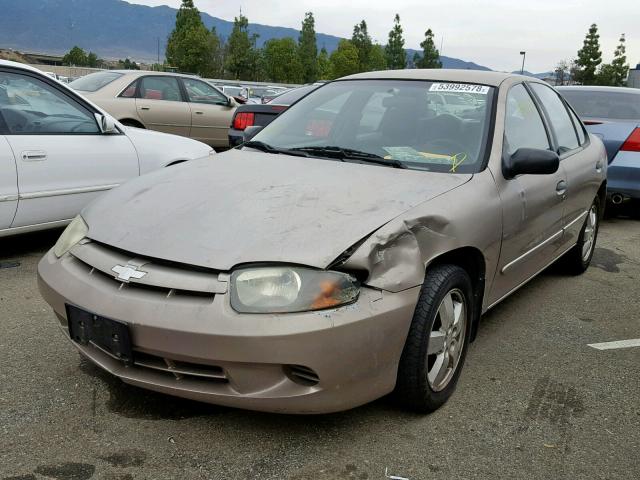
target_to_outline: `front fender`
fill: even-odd
[[[366,239],[347,260],[342,263],[341,269],[367,271],[366,285],[388,291],[397,292],[420,285],[424,282],[426,268],[439,257],[451,251],[466,247],[473,247],[481,252],[485,260],[486,283],[485,296],[490,289],[499,259],[502,233],[502,209],[493,177],[488,169],[473,176],[470,181],[431,200],[417,206],[383,226]]]

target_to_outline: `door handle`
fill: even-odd
[[[602,160],[597,160],[595,168],[596,168],[596,172],[600,173],[601,172],[603,167],[603,163]]]
[[[202,115],[205,113],[202,111],[195,111],[195,114]]]
[[[47,156],[46,152],[44,151],[23,151],[22,154],[22,159],[25,161],[41,161],[46,160]]]
[[[557,195],[562,196],[564,197],[566,193],[567,189],[567,185],[566,181],[562,180],[557,183],[556,187],[556,191]]]
[[[142,110],[143,110],[147,111],[150,110],[150,107],[146,107],[144,106],[139,108]]]

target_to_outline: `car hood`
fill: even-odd
[[[351,246],[403,212],[465,183],[472,175],[425,172],[321,159],[295,157],[242,150],[232,150],[207,159],[198,160],[155,172],[139,178],[109,192],[85,209],[82,214],[89,227],[89,238],[138,255],[227,271],[239,264],[254,262],[285,262],[324,268]]]

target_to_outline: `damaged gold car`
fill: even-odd
[[[38,265],[40,291],[55,312],[63,330],[85,357],[125,382],[156,391],[226,406],[285,413],[324,413],[352,408],[393,392],[407,408],[428,413],[442,405],[453,393],[481,315],[559,258],[572,273],[582,273],[591,262],[606,194],[606,153],[600,140],[588,134],[570,107],[550,86],[533,78],[492,72],[412,70],[360,74],[328,83],[301,99],[283,114],[237,149],[141,177],[104,195],[80,213]]]

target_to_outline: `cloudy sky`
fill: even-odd
[[[627,34],[627,54],[629,62],[633,67],[640,62],[640,0],[534,0],[526,2],[515,0],[396,0],[390,1],[370,0],[217,0],[194,0],[197,7],[215,17],[230,20],[241,10],[252,23],[299,28],[305,11],[313,11],[316,21],[316,31],[350,38],[354,24],[363,18],[367,21],[372,38],[385,44],[395,12],[400,14],[405,33],[406,47],[418,49],[426,28],[434,29],[438,46],[443,45],[442,54],[474,62],[498,70],[512,71],[520,68],[520,50],[527,50],[526,69],[535,72],[551,70],[559,60],[573,58],[580,47],[590,24],[594,22],[599,25],[604,61],[610,61],[621,33]],[[181,0],[127,0],[131,2],[153,6],[161,5],[180,6]]]

